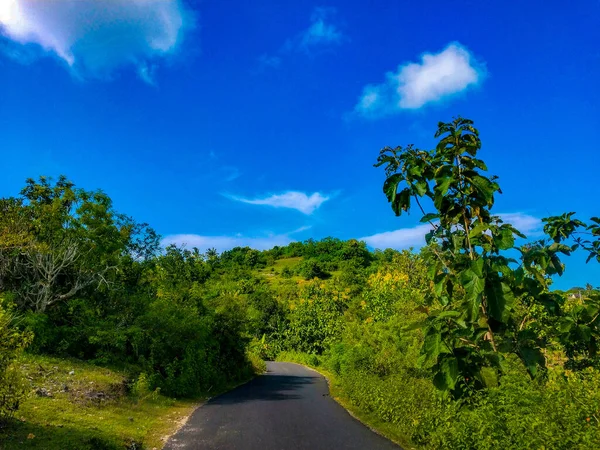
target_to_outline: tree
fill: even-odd
[[[526,236],[491,212],[496,194],[502,193],[496,176],[486,176],[487,166],[478,156],[481,145],[478,131],[471,120],[458,118],[448,123],[440,122],[435,136],[439,141],[435,149],[430,151],[417,149],[413,146],[382,149],[375,167],[384,166],[386,174],[383,190],[397,217],[416,207],[422,214],[421,222],[430,224],[431,230],[426,237],[427,247],[424,251],[429,267],[428,274],[432,287],[428,302],[436,306],[423,325],[425,333],[421,363],[434,371],[434,384],[443,391],[459,397],[475,389],[497,383],[506,353],[517,354],[533,377],[546,364],[541,348],[547,344],[537,332],[530,311],[538,306],[555,315],[560,314],[561,297],[549,290],[551,276],[563,274],[560,254],[568,254],[574,249],[557,241],[550,244],[543,240],[520,247],[520,262],[507,256],[507,252],[515,247],[515,239]],[[434,212],[426,212],[426,208],[433,208]]]
[[[38,181],[28,179],[19,199],[4,200],[5,205],[9,205],[13,216],[26,219],[28,225],[16,234],[28,240],[11,248],[10,263],[0,274],[2,278],[1,284],[17,293],[17,299],[22,308],[29,308],[41,313],[54,303],[71,299],[87,288],[100,288],[110,284],[118,269],[122,257],[145,258],[155,254],[159,245],[159,236],[144,224],[137,224],[130,218],[114,211],[111,199],[101,191],[88,191],[78,188],[62,175],[54,184],[50,178],[42,177]],[[12,234],[3,232],[4,242]]]
[[[322,266],[317,260],[313,259],[309,259],[302,262],[298,267],[298,274],[308,280],[316,278],[324,279],[329,277],[331,275],[324,270]]]

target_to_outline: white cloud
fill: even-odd
[[[231,199],[245,203],[256,205],[266,205],[278,208],[288,208],[297,210],[305,214],[310,215],[326,201],[331,197],[325,196],[318,192],[313,193],[310,196],[302,192],[294,191],[289,191],[281,194],[275,194],[264,198],[250,199],[233,196],[227,196]]]
[[[498,215],[503,222],[512,224],[515,228],[525,234],[536,234],[540,232],[542,228],[542,221],[538,218],[527,214],[519,213],[503,213]]]
[[[136,67],[140,78],[151,83],[155,65],[150,63],[157,58],[176,52],[191,14],[179,0],[112,0],[108,1],[90,0],[0,0],[0,33],[19,44],[36,44],[64,60],[73,71],[80,75],[107,76],[117,67],[131,65]]]
[[[222,252],[237,247],[248,247],[260,250],[272,249],[275,246],[284,246],[294,241],[290,236],[310,229],[312,226],[302,226],[287,233],[279,234],[267,234],[266,236],[250,237],[239,234],[231,236],[212,236],[192,234],[183,234],[169,235],[162,239],[161,244],[164,247],[172,244],[189,248],[197,248],[200,250],[205,251],[210,248],[215,248],[217,251]]]
[[[245,237],[240,235],[234,236],[207,236],[192,234],[179,234],[165,237],[161,242],[163,246],[174,244],[178,246],[184,245],[188,248],[197,248],[203,252],[210,248],[215,248],[217,251],[222,252],[237,247],[250,247],[259,250],[264,250],[272,248],[275,246],[284,246],[293,241],[287,234],[277,235],[272,235],[265,237]]]
[[[404,109],[418,109],[431,102],[436,102],[449,97],[480,83],[485,76],[485,69],[482,63],[478,62],[466,48],[457,43],[453,43],[437,54],[427,53],[423,54],[420,63],[406,63],[399,66],[397,72],[387,72],[385,83],[366,86],[355,108],[355,112],[361,115],[369,117],[376,117],[392,114]]]
[[[422,247],[425,243],[425,236],[432,228],[430,224],[424,224],[411,228],[404,228],[392,231],[384,232],[360,238],[359,240],[364,241],[370,246],[374,248],[383,249],[389,248],[396,249],[406,249],[412,247]]]
[[[425,236],[433,227],[429,224],[424,224],[409,228],[404,228],[392,231],[384,232],[360,238],[360,240],[365,241],[370,247],[382,249],[388,248],[397,249],[406,249],[412,247],[418,248],[425,245]],[[530,215],[521,213],[503,213],[498,215],[504,223],[510,223],[518,230],[525,234],[536,234],[540,232],[542,223],[540,219]]]

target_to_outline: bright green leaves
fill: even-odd
[[[429,213],[423,216],[420,221],[421,223],[430,222],[439,218],[439,214]]]
[[[425,237],[427,248],[422,251],[428,262],[431,291],[428,296],[431,309],[423,327],[425,333],[421,362],[432,370],[435,385],[441,390],[456,396],[465,395],[465,382],[471,387],[494,386],[502,372],[503,353],[517,354],[532,377],[545,367],[543,348],[552,333],[564,336],[565,347],[573,354],[584,351],[595,356],[596,336],[600,336],[597,310],[575,308],[568,314],[562,314],[560,298],[549,290],[552,275],[562,275],[564,268],[561,258],[580,246],[600,262],[600,218],[594,217],[589,227],[569,213],[544,220],[544,230],[552,241],[541,240],[520,247],[521,261],[515,261],[502,254],[515,248],[517,238],[526,238],[518,230],[491,213],[496,193],[502,193],[496,177],[486,175],[487,165],[478,156],[481,146],[478,132],[471,120],[460,117],[450,122],[440,122],[435,137],[440,140],[433,151],[424,151],[412,147],[383,148],[375,166],[384,166],[387,178],[384,184],[384,192],[396,216],[417,206],[422,215],[421,223],[431,223],[432,229]],[[584,228],[588,234],[584,240],[575,236]],[[567,245],[567,239],[572,239],[575,245]],[[569,347],[570,340],[578,344]],[[553,330],[548,323],[557,325]]]
[[[435,361],[440,353],[447,349],[443,346],[440,332],[434,328],[430,328],[427,333],[424,339],[423,344],[423,356],[421,360],[423,364],[427,363],[429,361]]]
[[[432,311],[426,323],[421,362],[434,372],[434,382],[439,389],[461,396],[463,392],[460,387],[468,380],[481,386],[496,383],[502,357],[497,350],[498,346],[514,352],[516,347],[509,337],[505,339],[501,332],[514,325],[515,283],[523,283],[526,270],[519,278],[511,267],[514,261],[501,256],[501,252],[514,248],[516,237],[524,237],[519,231],[490,213],[496,193],[501,192],[495,176],[486,176],[487,166],[477,155],[481,147],[480,135],[470,119],[457,118],[451,122],[439,124],[435,135],[440,141],[433,151],[417,150],[413,146],[392,148],[386,147],[381,151],[376,166],[384,166],[387,178],[384,184],[384,192],[396,216],[416,205],[422,214],[421,223],[432,223],[433,229],[426,235],[428,261],[432,303],[441,309]],[[531,252],[531,267],[537,267],[540,261],[557,272],[562,267],[555,254],[564,248],[553,249],[543,253],[541,248]],[[426,212],[426,208],[434,208],[433,212]],[[529,357],[535,353],[523,351]],[[539,276],[544,279],[544,271]]]
[[[485,280],[482,275],[477,274],[476,271],[471,268],[464,271],[460,274],[460,279],[461,283],[465,290],[466,296],[466,300],[470,303],[474,303],[480,300],[480,295],[484,292],[485,284]]]
[[[445,196],[450,188],[454,181],[453,177],[447,176],[443,176],[445,177],[436,178],[436,182],[435,191],[436,195],[437,203],[441,204],[441,200],[443,196]]]
[[[569,250],[574,250],[581,248],[589,253],[587,259],[586,263],[595,258],[600,263],[600,218],[594,216],[590,219],[592,223],[588,225],[578,219],[573,218],[574,212],[570,212],[559,216],[554,216],[542,219],[545,224],[544,231],[557,245],[562,243],[571,239],[574,243]],[[584,228],[584,232],[578,230]],[[577,235],[582,235],[586,237],[579,236]]]
[[[575,212],[570,212],[559,216],[555,216],[542,219],[545,224],[544,227],[544,231],[554,242],[559,243],[570,238],[577,228],[586,226],[584,223],[577,219],[571,219]]]
[[[596,358],[598,353],[598,347],[600,340],[600,295],[592,295],[577,305],[573,307],[562,317],[557,322],[556,328],[557,328],[559,339],[565,350],[568,357],[574,360],[578,360],[580,365],[586,365]]]
[[[460,376],[458,359],[454,357],[447,357],[442,359],[438,372],[434,375],[433,382],[437,388],[443,391],[450,391],[454,389],[458,381]]]
[[[499,190],[499,185],[488,178],[480,175],[475,175],[471,178],[467,178],[474,187],[485,201],[486,206],[493,206],[494,193]]]
[[[408,211],[410,208],[410,204],[411,192],[409,188],[405,188],[398,192],[398,187],[403,179],[399,174],[394,174],[393,176],[387,179],[384,188],[384,192],[392,206],[392,208],[396,216],[401,215],[402,211]]]
[[[459,155],[464,153],[475,156],[481,147],[478,130],[472,126],[474,122],[471,120],[459,117],[452,122],[446,123],[440,122],[435,137],[442,137],[436,148],[437,153],[446,158],[452,159]]]
[[[590,219],[593,223],[586,227],[586,231],[592,236],[592,239],[583,240],[581,239],[576,239],[577,244],[581,246],[585,250],[589,252],[589,255],[586,262],[588,262],[594,258],[600,263],[600,217],[593,217]]]
[[[388,147],[382,149],[374,167],[384,166],[387,177],[384,183],[383,190],[394,212],[398,216],[410,210],[412,197],[418,198],[431,195],[429,184],[432,172],[429,153],[409,146],[405,148],[401,147],[392,148]]]

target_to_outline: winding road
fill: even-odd
[[[197,449],[241,450],[315,450],[327,449],[402,450],[397,445],[373,432],[348,414],[346,410],[330,398],[327,382],[320,374],[303,366],[290,363],[267,362],[267,372],[248,383],[220,396],[213,398],[194,412],[182,429],[167,442],[164,450]]]

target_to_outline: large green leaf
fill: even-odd
[[[434,359],[438,356],[441,351],[442,340],[440,332],[434,329],[430,329],[428,333],[425,337],[423,343],[423,351],[427,354],[429,358]]]
[[[498,279],[493,279],[487,283],[485,291],[488,305],[488,312],[490,316],[499,321],[506,323],[510,314],[510,310],[515,300],[513,292],[508,284]]]
[[[479,377],[481,382],[488,388],[494,387],[498,386],[498,371],[490,367],[482,367],[479,373]]]
[[[498,230],[498,232],[494,236],[494,242],[496,246],[499,250],[505,250],[510,249],[514,247],[515,240],[514,238],[513,231],[509,228],[502,226]]]
[[[469,238],[473,239],[473,238],[478,236],[484,232],[489,228],[489,224],[488,224],[484,222],[479,222],[470,230],[469,234]]]
[[[420,180],[413,184],[413,189],[414,193],[420,197],[424,196],[427,192],[429,188],[427,184],[424,180]]]
[[[482,176],[478,175],[471,178],[471,182],[477,189],[482,195],[487,203],[489,204],[493,198],[494,193],[497,189],[497,184],[493,182],[489,179]]]
[[[540,349],[538,348],[527,347],[523,347],[519,349],[519,354],[528,371],[532,377],[535,377],[539,369],[545,367],[545,359]]]
[[[462,285],[466,292],[466,296],[468,300],[473,302],[477,300],[482,292],[484,291],[485,285],[485,281],[482,277],[477,275],[472,269],[467,269],[460,274],[460,280]]]
[[[436,192],[436,195],[440,195],[442,196],[446,195],[450,187],[454,181],[454,178],[447,176],[449,177],[444,177],[436,179],[436,184],[435,188]]]
[[[389,202],[393,202],[395,199],[399,184],[406,178],[401,174],[397,173],[388,177],[385,181],[383,186],[383,190]]]
[[[591,339],[592,335],[592,331],[591,328],[586,325],[578,325],[576,328],[576,333],[579,339],[585,343],[589,343]]]
[[[450,389],[454,388],[458,380],[459,374],[458,362],[457,358],[453,357],[445,357],[440,366],[440,371],[444,376],[446,386]]]
[[[439,214],[431,213],[427,213],[429,214],[425,214],[421,219],[420,222],[423,223],[429,222],[435,220],[439,218]]]
[[[396,216],[400,216],[403,211],[408,211],[410,208],[410,199],[411,193],[409,188],[406,188],[396,195],[392,204],[392,208]]]
[[[478,277],[483,278],[484,258],[480,257],[472,261],[470,267],[471,269]]]

